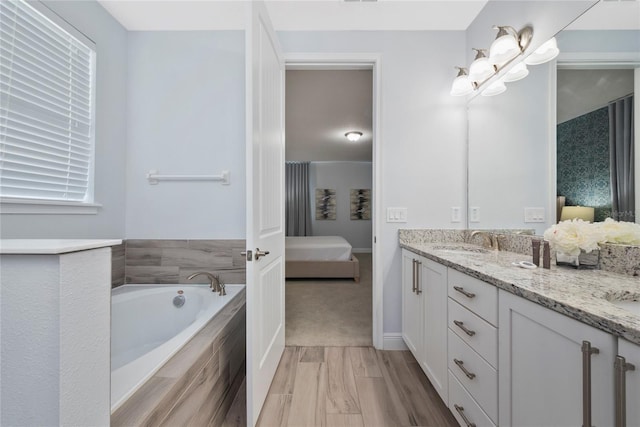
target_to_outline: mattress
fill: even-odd
[[[351,258],[352,247],[345,239],[339,236],[309,236],[299,237],[286,237],[285,244],[285,256],[287,261],[349,261]]]

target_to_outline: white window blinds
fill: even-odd
[[[95,50],[22,0],[2,0],[0,7],[0,197],[6,198],[32,199],[92,203],[93,199],[94,120],[94,84]]]

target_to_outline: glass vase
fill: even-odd
[[[556,255],[556,264],[570,266],[577,269],[599,269],[600,250],[594,250],[588,253],[583,250],[578,254],[574,255],[557,252]]]

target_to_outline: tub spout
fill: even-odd
[[[191,280],[196,277],[202,275],[206,276],[209,279],[212,292],[219,292],[219,295],[222,296],[226,295],[225,284],[220,280],[218,275],[213,275],[207,272],[197,272],[187,277],[187,280]]]

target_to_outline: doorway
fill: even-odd
[[[382,346],[381,291],[378,287],[375,238],[377,227],[376,204],[379,198],[377,179],[378,120],[377,95],[377,58],[320,58],[314,56],[297,55],[286,58],[286,161],[308,163],[308,189],[311,236],[340,236],[348,242],[359,265],[359,283],[350,277],[334,278],[309,277],[287,279],[286,287],[286,345],[301,346]],[[362,132],[360,141],[349,141],[345,134],[350,131]],[[359,213],[353,201],[357,200],[366,200],[366,206],[360,205]],[[322,205],[322,199],[330,199],[330,206]]]

